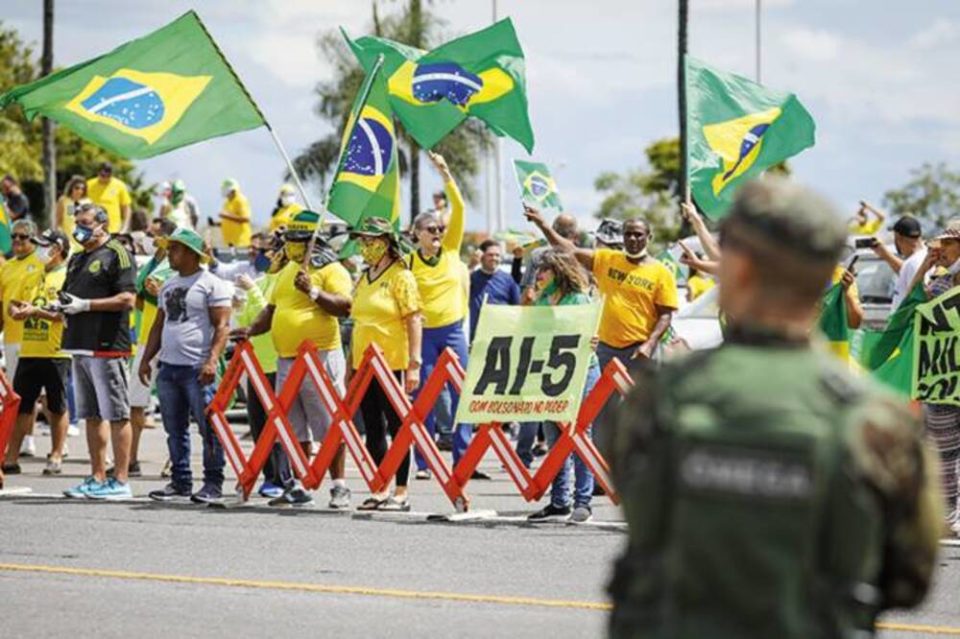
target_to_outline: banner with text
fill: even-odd
[[[549,420],[561,422],[572,421],[576,418],[592,354],[591,341],[599,320],[601,304],[521,307],[485,304],[481,311],[456,419],[457,423],[472,423]]]
[[[915,320],[913,364],[913,388],[912,397],[926,403],[960,405],[960,286],[947,292],[928,303],[918,306]]]

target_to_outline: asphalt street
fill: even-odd
[[[1,637],[130,637],[289,636],[295,633],[368,637],[497,636],[565,638],[604,635],[609,567],[625,538],[618,510],[600,497],[593,525],[527,525],[520,516],[538,507],[523,501],[493,455],[481,467],[495,477],[491,482],[473,482],[467,487],[480,520],[434,521],[427,516],[454,512],[436,482],[413,482],[414,513],[394,515],[328,511],[322,498],[315,508],[297,511],[269,509],[261,499],[224,508],[152,503],[142,496],[163,483],[158,474],[166,454],[161,430],[145,432],[143,454],[145,477],[134,482],[135,500],[117,503],[78,502],[57,496],[62,489],[80,480],[87,470],[82,438],[73,438],[64,477],[41,477],[42,459],[24,460],[24,474],[10,477],[0,499],[0,630]],[[886,616],[882,638],[960,636],[960,546],[944,546],[936,589],[922,610]],[[367,494],[353,468],[348,474],[357,504]],[[46,453],[48,438],[39,438],[40,455]],[[199,476],[199,456],[193,455]]]

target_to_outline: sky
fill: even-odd
[[[864,0],[762,0],[762,80],[768,87],[795,92],[817,122],[817,145],[791,160],[795,178],[821,191],[843,210],[852,212],[861,198],[879,204],[885,191],[906,184],[911,170],[926,162],[945,162],[960,170],[960,88],[955,65],[960,56],[960,3],[955,0],[915,0],[895,3]],[[552,166],[566,210],[590,221],[602,200],[592,183],[602,171],[621,171],[645,165],[643,150],[652,141],[677,134],[676,55],[676,3],[666,0],[499,0],[499,17],[512,17],[526,56],[528,95],[536,143],[532,158]],[[316,82],[331,79],[332,65],[320,57],[315,44],[318,34],[343,26],[354,37],[370,29],[371,2],[359,0],[141,0],[57,0],[55,23],[55,65],[68,66],[102,53],[166,24],[191,8],[197,10],[292,156],[333,130],[314,113]],[[265,128],[205,142],[137,163],[151,182],[181,178],[199,201],[204,216],[220,210],[219,184],[227,177],[236,178],[252,203],[255,221],[266,224],[286,167]],[[690,0],[689,53],[725,70],[752,77],[755,72],[755,0]],[[492,4],[486,0],[436,0],[429,6],[445,21],[444,32],[452,38],[483,28],[492,20]],[[526,229],[510,159],[529,157],[513,140],[503,140],[501,198],[508,227]],[[42,1],[4,0],[3,25],[15,27],[25,40],[40,43],[42,36]],[[492,163],[489,177],[478,177],[479,201],[468,205],[468,229],[486,229],[487,184],[494,184]],[[428,169],[422,184],[424,194],[438,187],[439,181]],[[402,3],[379,1],[382,13],[397,11]],[[312,190],[314,205],[322,198]]]

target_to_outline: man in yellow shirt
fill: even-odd
[[[553,247],[573,253],[579,262],[594,275],[604,303],[598,335],[599,339],[597,353],[602,369],[615,357],[629,369],[636,368],[653,359],[660,341],[670,326],[672,314],[678,307],[677,288],[673,273],[662,263],[648,255],[647,246],[650,230],[646,221],[638,219],[624,221],[623,230],[624,250],[578,248],[547,225],[539,211],[526,206],[526,218],[538,226]]]
[[[316,351],[341,397],[345,392],[346,362],[341,342],[338,318],[349,316],[352,300],[352,279],[333,251],[320,241],[306,268],[304,262],[308,243],[317,228],[319,217],[315,212],[304,210],[292,218],[284,235],[284,250],[289,261],[279,272],[267,306],[245,333],[251,337],[270,331],[278,355],[276,389],[279,393],[287,379],[302,342],[308,341]],[[288,417],[305,454],[310,457],[312,436],[319,443],[323,442],[332,423],[332,418],[325,406],[320,392],[309,376],[303,381],[299,393],[289,410]],[[344,451],[341,445],[330,467],[332,482],[330,508],[343,509],[349,507],[351,495],[344,478]],[[314,501],[295,480],[285,487],[284,495],[269,502],[276,506],[303,506]]]
[[[288,225],[291,221],[292,217],[304,209],[296,200],[296,192],[293,186],[289,184],[284,184],[279,191],[276,207],[272,213],[269,228],[270,233],[273,233]]]
[[[70,355],[62,351],[63,315],[51,308],[58,304],[58,294],[62,288],[66,273],[65,261],[69,255],[70,241],[61,231],[48,230],[36,240],[41,247],[38,258],[44,265],[40,279],[35,281],[32,287],[23,289],[24,300],[11,300],[13,318],[23,323],[23,338],[19,364],[13,380],[14,390],[21,398],[15,429],[9,445],[3,471],[19,473],[18,455],[23,439],[33,430],[37,401],[43,392],[46,396],[46,405],[51,419],[52,447],[43,475],[60,475],[68,427],[66,392],[68,371],[71,361]]]
[[[251,228],[251,209],[246,196],[241,193],[237,181],[233,179],[228,179],[223,182],[221,189],[225,200],[219,215],[223,240],[226,245],[238,248],[246,248],[250,246],[252,233]]]
[[[108,215],[108,232],[112,234],[128,231],[131,213],[131,199],[127,185],[118,178],[113,177],[113,168],[111,162],[103,162],[99,167],[97,176],[87,181],[87,196],[91,201],[104,209]]]
[[[850,231],[851,235],[874,235],[881,229],[886,216],[883,212],[864,201],[860,201],[860,207],[855,215],[851,218]],[[868,219],[870,214],[875,218],[872,220]]]

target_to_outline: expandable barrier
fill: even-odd
[[[316,350],[305,340],[278,395],[272,390],[248,341],[238,345],[207,413],[236,476],[244,498],[248,498],[277,439],[289,458],[292,470],[307,489],[317,489],[343,443],[371,491],[378,492],[387,488],[412,444],[418,448],[435,478],[458,511],[468,510],[469,499],[463,490],[491,445],[521,494],[528,501],[540,500],[572,451],[581,457],[611,500],[619,502],[609,477],[609,467],[588,436],[588,429],[611,396],[626,393],[633,383],[625,367],[616,359],[607,366],[597,384],[582,403],[575,424],[560,424],[562,433],[534,476],[525,468],[500,423],[482,423],[455,469],[450,468],[424,424],[446,383],[459,394],[466,375],[454,352],[448,348],[442,353],[435,368],[412,404],[377,346],[370,346],[342,396],[326,371]],[[380,384],[402,423],[379,467],[375,464],[352,420],[371,382]],[[304,453],[286,416],[303,383],[315,384],[332,419],[332,425],[312,463]],[[225,416],[231,396],[246,374],[267,415],[265,426],[249,457],[245,455]]]
[[[13,391],[12,385],[5,373],[0,370],[0,460],[5,459],[6,452],[9,441],[12,436],[14,429],[21,399],[19,395]]]

